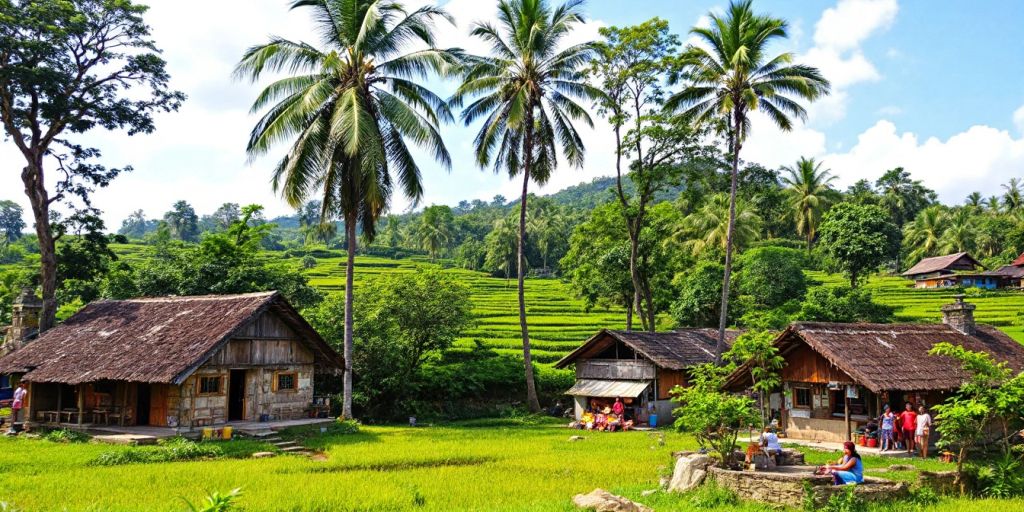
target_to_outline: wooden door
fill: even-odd
[[[168,386],[165,384],[150,384],[150,400],[149,425],[154,426],[167,426],[167,422],[168,410],[167,406],[168,400]]]

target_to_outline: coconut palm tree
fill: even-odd
[[[269,42],[248,49],[235,69],[236,77],[257,81],[267,73],[290,75],[270,83],[254,101],[252,112],[266,111],[252,131],[247,148],[250,159],[265,155],[279,143],[288,142],[291,147],[273,170],[273,187],[295,208],[318,193],[321,203],[321,223],[339,217],[345,225],[348,252],[344,312],[344,392],[342,416],[352,417],[352,296],[357,224],[368,241],[373,239],[379,217],[386,212],[395,182],[415,204],[423,194],[420,170],[408,148],[410,142],[428,151],[441,164],[450,168],[450,156],[438,132],[439,122],[454,120],[445,101],[420,84],[432,74],[452,75],[460,64],[459,51],[435,49],[433,31],[436,20],[452,20],[441,8],[429,6],[408,12],[397,2],[386,0],[292,0],[291,9],[309,8],[320,37],[319,45],[273,37]],[[409,50],[414,44],[426,48]]]
[[[742,200],[732,205],[729,196],[723,192],[712,196],[697,210],[684,218],[681,227],[675,234],[675,239],[696,256],[699,256],[713,251],[723,255],[727,249],[727,244],[731,242],[733,249],[739,251],[758,238],[762,221],[749,204]],[[733,212],[733,229],[730,237],[729,229],[731,212]]]
[[[686,119],[725,127],[732,168],[730,195],[729,236],[733,235],[740,151],[750,131],[751,124],[750,113],[762,112],[785,132],[792,128],[792,117],[806,119],[806,111],[796,99],[814,100],[829,93],[830,85],[817,69],[811,66],[792,64],[794,56],[788,52],[772,57],[767,52],[773,41],[786,38],[788,25],[784,20],[753,13],[750,0],[732,1],[725,15],[709,12],[710,27],[696,27],[690,30],[703,44],[688,46],[682,57],[684,68],[678,77],[686,86],[667,100],[666,109],[679,112]],[[720,363],[724,349],[733,245],[727,243],[718,343],[716,349],[716,363]]]
[[[904,244],[909,250],[909,259],[914,262],[926,257],[935,256],[939,251],[942,245],[942,237],[948,225],[947,213],[942,205],[934,205],[921,210],[912,222],[908,223],[904,228]]]
[[[965,201],[965,205],[970,208],[978,210],[982,209],[984,205],[984,201],[983,197],[980,192],[976,191],[968,195]]]
[[[1011,178],[1008,183],[1002,185],[1005,191],[1003,195],[1003,204],[1007,212],[1012,213],[1020,209],[1024,206],[1024,196],[1022,193],[1019,178]]]
[[[421,247],[427,250],[433,263],[438,255],[441,251],[449,249],[454,239],[454,218],[450,207],[443,205],[434,205],[424,209],[420,221],[420,225],[417,233]]]
[[[830,175],[830,170],[820,170],[822,162],[817,162],[813,159],[800,158],[794,167],[783,167],[784,171],[788,172],[789,176],[782,177],[782,182],[788,186],[788,191],[798,233],[804,234],[807,241],[807,250],[810,252],[822,214],[835,198],[835,192],[830,185],[837,177]]]
[[[491,45],[491,56],[475,57],[467,70],[463,82],[450,100],[454,106],[472,100],[460,114],[467,126],[483,118],[483,124],[474,141],[477,164],[483,168],[493,165],[495,173],[504,172],[513,178],[522,175],[517,263],[519,311],[529,409],[539,411],[531,358],[524,290],[526,263],[524,251],[526,232],[528,185],[531,180],[540,185],[546,182],[555,168],[560,153],[571,166],[582,167],[584,156],[584,144],[572,122],[580,121],[592,127],[590,115],[577,101],[597,99],[601,94],[585,82],[584,67],[594,54],[594,44],[586,43],[564,47],[564,39],[582,19],[580,12],[581,0],[573,0],[553,9],[546,0],[502,0],[498,6],[498,25],[475,23],[470,33]]]
[[[951,210],[946,217],[946,225],[941,237],[941,253],[973,252],[978,246],[978,232],[976,226],[975,216],[969,207],[961,207]]]

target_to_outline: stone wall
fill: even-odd
[[[718,484],[733,491],[742,499],[785,505],[799,508],[803,506],[805,491],[805,482],[810,484],[817,505],[824,505],[833,494],[845,492],[846,486],[833,486],[831,476],[814,476],[809,469],[797,472],[764,472],[734,471],[713,467],[708,470]],[[906,484],[877,478],[865,477],[865,484],[854,486],[854,492],[865,501],[878,501],[905,497],[908,492]]]

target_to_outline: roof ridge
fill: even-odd
[[[233,294],[215,294],[193,295],[176,295],[160,296],[138,297],[126,299],[112,299],[97,301],[98,302],[171,302],[198,301],[208,301],[238,299],[244,298],[267,297],[280,293],[273,289],[272,291],[252,292]]]

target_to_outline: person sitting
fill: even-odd
[[[591,409],[587,409],[581,416],[580,423],[584,429],[589,430],[593,430],[595,425],[595,417]]]
[[[826,470],[833,475],[833,483],[836,485],[854,485],[864,483],[863,472],[863,464],[860,456],[857,452],[855,443],[846,440],[843,445],[843,456],[836,465],[829,464],[825,466]]]
[[[607,416],[606,423],[606,431],[614,431],[617,429],[621,428],[621,418],[617,414],[613,412]]]
[[[605,430],[607,423],[607,416],[610,411],[606,406],[606,408],[597,412],[595,416],[595,429],[601,431]]]
[[[762,450],[778,464],[778,458],[782,451],[782,448],[777,435],[771,426],[766,426],[761,437],[761,442]]]

